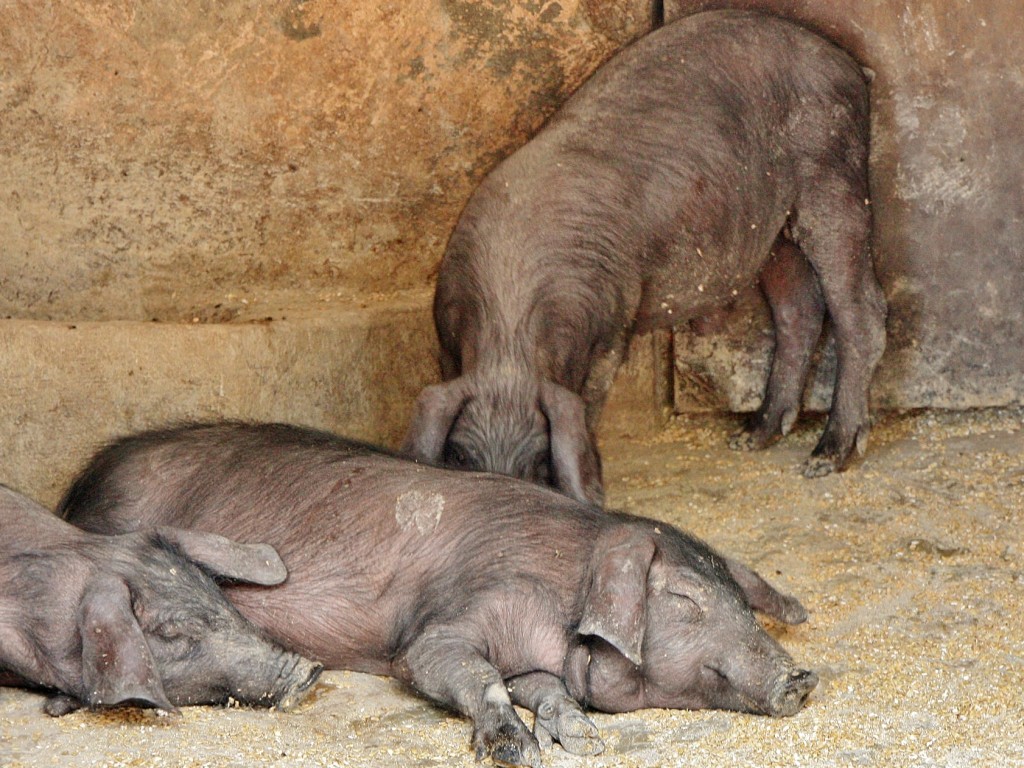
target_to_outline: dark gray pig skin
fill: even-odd
[[[610,385],[632,335],[684,323],[727,306],[739,292],[759,282],[772,311],[776,346],[762,404],[730,444],[737,449],[762,449],[790,430],[799,412],[805,382],[826,311],[830,318],[838,363],[830,415],[820,440],[802,469],[808,478],[839,470],[866,447],[869,425],[868,386],[885,344],[886,303],[869,253],[872,222],[868,185],[869,93],[864,71],[841,49],[793,23],[751,11],[712,11],[680,19],[644,37],[607,62],[557,111],[535,137],[497,166],[474,191],[453,231],[439,270],[433,306],[443,383],[427,387],[417,399],[403,451],[419,461],[502,473],[550,485],[578,499],[602,503],[601,463],[593,435]]]
[[[6,487],[0,487],[0,683],[56,691],[44,707],[50,715],[62,715],[80,708],[137,705],[175,712],[176,706],[229,701],[262,706],[288,706],[299,701],[319,676],[322,667],[274,645],[229,603],[208,573],[237,582],[274,586],[286,579],[286,568],[275,551],[265,544],[238,544],[219,535],[162,527],[152,531],[111,536],[88,533],[60,519],[35,502]]]
[[[67,492],[58,513],[89,531],[115,533],[171,525],[273,544],[289,568],[289,581],[270,591],[230,585],[224,591],[244,615],[284,646],[331,667],[392,676],[473,720],[476,753],[506,764],[540,766],[539,738],[580,754],[597,753],[604,745],[582,708],[616,712],[648,707],[731,709],[777,716],[795,715],[818,680],[813,672],[797,667],[788,653],[757,623],[752,608],[789,624],[804,621],[807,613],[796,599],[779,593],[751,570],[668,524],[583,504],[544,487],[498,475],[426,467],[330,434],[284,425],[225,423],[179,427],[122,438],[96,454]],[[515,713],[513,702],[535,711],[535,738]]]

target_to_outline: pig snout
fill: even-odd
[[[283,669],[279,679],[282,683],[275,696],[274,705],[277,709],[287,710],[301,703],[309,693],[319,678],[323,670],[323,666],[294,654],[289,654],[292,658],[286,663],[287,671]]]
[[[273,707],[283,710],[291,709],[303,701],[317,681],[323,670],[323,666],[293,653],[283,652],[276,679],[272,681],[270,689],[263,697]]]
[[[322,665],[290,652],[278,649],[273,663],[260,665],[266,672],[262,675],[256,675],[252,672],[259,667],[255,664],[245,665],[246,669],[244,676],[237,676],[229,687],[231,698],[243,704],[272,707],[283,710],[287,710],[301,703],[316,682],[323,670]]]
[[[795,715],[803,706],[808,696],[818,684],[818,677],[813,671],[802,669],[792,669],[778,676],[773,683],[768,700],[768,715],[776,717],[786,717]]]
[[[788,657],[775,660],[772,671],[747,668],[730,670],[733,674],[725,676],[732,690],[730,696],[735,699],[733,705],[726,707],[774,717],[789,717],[798,713],[819,681],[817,675],[812,671],[796,667]]]

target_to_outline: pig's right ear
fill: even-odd
[[[240,544],[217,534],[169,527],[157,527],[157,534],[176,548],[187,558],[213,574],[216,578],[265,586],[279,585],[287,579],[287,568],[274,548],[267,544]]]
[[[749,606],[754,610],[788,624],[799,624],[807,620],[808,612],[796,598],[782,593],[777,590],[752,569],[741,562],[722,556],[730,573],[740,587]]]
[[[78,625],[82,643],[82,678],[84,686],[83,700],[91,707],[131,704],[152,707],[172,712],[177,711],[167,698],[143,632],[132,610],[129,588],[120,578],[110,575],[97,578],[87,588],[79,608]],[[52,711],[57,714],[69,711],[55,706]]]
[[[551,461],[554,472],[555,486],[564,493],[582,502],[603,506],[603,488],[599,455],[587,427],[585,413],[585,404],[580,396],[556,383],[545,380],[540,384],[540,406],[549,424]]]
[[[426,463],[435,464],[441,461],[446,440],[456,419],[470,396],[469,381],[464,376],[450,381],[425,387],[417,398],[410,426],[400,452],[414,460]]]
[[[578,630],[579,634],[599,636],[612,645],[636,666],[642,664],[642,648],[645,631],[648,575],[656,549],[654,541],[648,533],[624,526],[620,526],[603,535],[595,548],[591,581]]]

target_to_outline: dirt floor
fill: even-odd
[[[784,721],[724,712],[647,711],[594,718],[606,742],[606,752],[594,758],[573,757],[556,746],[544,756],[548,766],[729,766],[757,768],[804,766],[1024,766],[1024,410],[1013,409],[959,413],[890,414],[879,419],[866,459],[845,474],[805,481],[796,471],[822,428],[820,420],[806,421],[782,443],[757,455],[729,452],[725,440],[739,422],[733,417],[680,417],[655,438],[607,441],[604,456],[610,506],[675,522],[752,565],[778,585],[800,597],[811,612],[809,623],[795,628],[769,627],[797,660],[816,669],[822,681],[801,713]],[[469,724],[413,696],[391,680],[344,672],[326,673],[310,701],[291,713],[237,709],[187,708],[178,719],[137,711],[78,713],[54,720],[41,713],[41,695],[0,688],[0,766],[274,766],[280,768],[307,766],[473,766]]]

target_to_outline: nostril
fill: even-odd
[[[808,694],[817,686],[818,678],[814,671],[798,669],[790,672],[788,686],[801,690],[805,690]]]
[[[772,703],[772,714],[781,717],[794,715],[802,708],[808,696],[818,684],[818,677],[813,671],[798,669],[789,672],[780,679]]]

